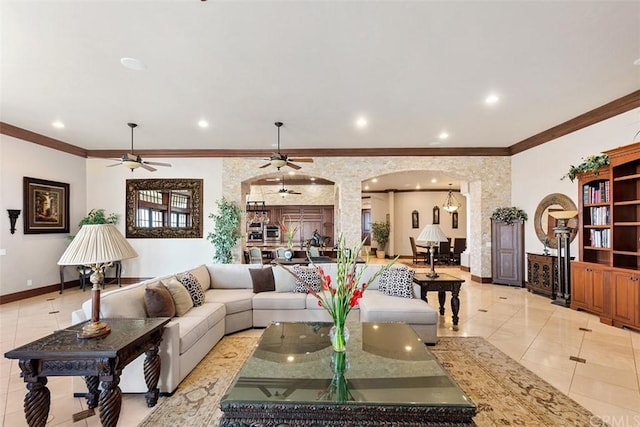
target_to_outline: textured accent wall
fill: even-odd
[[[468,249],[471,255],[471,274],[481,277],[491,277],[490,216],[495,207],[510,206],[511,182],[510,157],[369,157],[365,158],[345,157],[316,158],[314,163],[303,166],[303,173],[333,181],[335,185],[336,211],[335,225],[337,233],[342,233],[349,243],[360,240],[361,200],[361,182],[374,177],[395,172],[420,170],[441,171],[453,177],[470,183],[470,191],[468,203],[470,221]],[[247,190],[246,181],[267,176],[260,168],[262,160],[227,158],[223,160],[223,196],[242,204],[242,189]],[[267,171],[273,173],[276,169]]]

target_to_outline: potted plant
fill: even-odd
[[[591,155],[584,159],[583,157],[583,162],[577,166],[571,165],[567,174],[566,174],[560,179],[569,178],[573,182],[579,172],[586,172],[593,171],[597,176],[597,171],[610,163],[608,154],[600,154],[598,155]]]
[[[515,222],[524,221],[528,219],[526,212],[514,206],[515,207],[508,207],[496,208],[493,212],[491,216],[491,220],[502,222],[507,224],[511,224]]]
[[[232,250],[241,236],[240,230],[241,210],[235,202],[226,200],[224,197],[217,201],[218,210],[217,214],[210,214],[209,218],[214,220],[214,231],[208,234],[207,239],[211,241],[215,248],[214,260],[219,263],[225,264],[229,264],[233,262]]]
[[[117,214],[112,213],[107,216],[104,209],[93,209],[77,224],[81,227],[87,224],[117,224],[119,218]],[[76,235],[69,235],[68,239],[70,242]]]
[[[390,231],[390,224],[386,222],[375,222],[371,224],[372,236],[373,240],[377,242],[378,246],[376,253],[377,258],[385,258],[385,251],[386,245],[389,239]]]

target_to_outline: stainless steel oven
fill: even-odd
[[[280,231],[280,227],[276,225],[265,225],[264,228],[263,237],[265,242],[278,242],[278,244],[281,240]]]

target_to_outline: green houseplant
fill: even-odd
[[[377,242],[378,248],[376,254],[378,258],[384,258],[386,245],[389,239],[390,231],[390,224],[386,222],[375,222],[371,224],[372,236],[373,240]]]
[[[509,224],[520,221],[526,221],[528,218],[527,214],[523,210],[514,206],[512,207],[508,207],[496,208],[491,215],[491,219]]]
[[[88,224],[117,224],[119,219],[118,214],[113,213],[106,215],[104,209],[93,209],[77,224],[81,227]],[[69,235],[68,239],[70,242],[76,235]]]
[[[217,214],[210,214],[208,217],[214,221],[214,230],[208,234],[207,239],[211,241],[215,249],[214,260],[219,263],[228,264],[233,262],[232,250],[241,236],[239,226],[241,218],[241,210],[235,202],[227,200],[224,197],[217,201],[218,210]]]
[[[583,162],[578,165],[571,165],[567,174],[566,174],[560,179],[569,178],[573,182],[576,177],[578,173],[583,172],[593,171],[597,174],[598,169],[602,168],[610,163],[609,156],[606,154],[599,154],[597,155],[591,155],[586,158],[587,159],[583,158]]]

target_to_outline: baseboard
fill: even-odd
[[[471,275],[471,279],[473,282],[484,283],[482,284],[488,283],[492,283],[492,278],[490,277],[480,277],[475,275]]]
[[[466,272],[470,272],[470,267],[461,265],[460,268],[460,270]]]
[[[0,305],[38,296],[53,292],[60,292],[60,283],[49,285],[43,287],[35,288],[4,295],[0,295]],[[137,283],[147,278],[121,278],[121,285]],[[64,286],[65,290],[80,286],[80,281],[77,280],[66,281]],[[107,278],[107,286],[105,290],[109,289],[110,285],[116,283],[114,279]],[[91,286],[90,285],[84,288],[90,290]]]

